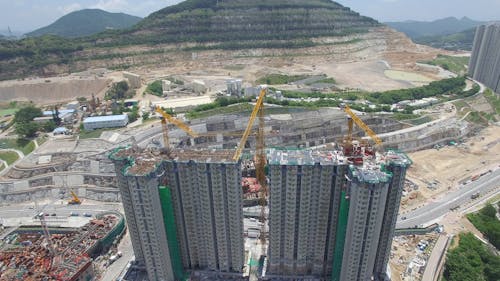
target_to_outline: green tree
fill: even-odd
[[[106,94],[105,99],[110,100],[112,99],[119,100],[125,99],[133,97],[134,94],[132,90],[131,91],[128,84],[126,81],[122,81],[117,83],[114,83],[110,90],[108,90]]]
[[[150,117],[150,113],[148,112],[146,112],[142,114],[143,121],[145,121],[149,119]]]
[[[32,121],[33,121],[34,118],[43,116],[41,109],[31,105],[28,106],[24,107],[15,113],[14,122],[17,123],[26,123]]]
[[[49,121],[42,125],[42,128],[44,132],[50,132],[54,131],[54,130],[57,126],[55,122],[52,120]]]
[[[158,96],[163,96],[163,91],[162,82],[161,80],[157,80],[150,84],[149,84],[144,93],[150,94]]]
[[[18,136],[22,138],[31,138],[36,136],[36,132],[38,131],[39,127],[35,122],[17,122],[15,126],[15,131]]]
[[[128,114],[129,121],[130,123],[134,122],[138,119],[139,115],[139,108],[137,106],[133,106],[132,111],[129,113]]]
[[[494,208],[489,202],[484,208],[480,210],[480,213],[484,215],[492,218],[496,218],[496,214],[497,212],[495,208]]]

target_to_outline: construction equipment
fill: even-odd
[[[262,89],[252,112],[246,129],[242,137],[233,157],[233,161],[238,161],[240,159],[242,152],[244,148],[249,135],[250,135],[253,125],[254,122],[259,112],[259,111],[263,105],[264,99],[265,96],[267,91],[266,89]]]
[[[350,108],[348,105],[345,105],[343,109],[352,119],[350,122],[350,134],[352,134],[352,121],[353,121],[371,137],[377,145],[381,145],[382,141],[378,135],[365,124]]]
[[[260,233],[260,238],[262,242],[262,253],[265,253],[265,243],[266,237],[265,233],[266,229],[265,224],[266,217],[265,216],[265,211],[267,204],[267,197],[268,193],[267,182],[265,172],[266,159],[265,155],[264,128],[264,108],[263,104],[267,89],[263,88],[260,93],[250,117],[247,127],[234,154],[233,159],[235,161],[239,160],[249,135],[252,129],[255,119],[259,116],[259,125],[257,135],[255,160],[256,174],[257,180],[261,186],[259,194],[261,208],[260,219],[262,226]]]
[[[382,140],[350,109],[348,105],[344,105],[343,109],[348,115],[348,131],[347,135],[344,139],[343,144],[343,151],[344,155],[348,157],[348,160],[356,165],[363,165],[365,155],[366,156],[372,156],[376,154],[372,147],[366,140],[362,139],[354,139],[352,133],[353,135],[353,127],[355,123],[367,133],[374,141],[377,146],[382,145]]]
[[[47,243],[47,247],[52,257],[52,262],[51,267],[57,267],[60,263],[61,265],[61,257],[56,250],[50,236],[50,234],[47,223],[45,219],[46,214],[42,212],[37,215],[40,220],[43,235]]]
[[[173,124],[181,129],[189,135],[193,137],[198,137],[199,135],[193,131],[190,127],[181,121],[173,117],[169,114],[164,111],[161,107],[157,106],[155,109],[155,111],[162,115],[161,124],[162,122],[163,139],[165,148],[170,149],[170,146],[168,134],[168,128],[167,121]]]
[[[72,199],[68,201],[68,204],[71,205],[78,205],[82,203],[82,202],[78,197],[73,191],[70,191],[70,193],[72,197]]]

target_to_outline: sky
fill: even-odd
[[[112,12],[122,12],[137,16],[144,17],[155,11],[167,6],[181,2],[181,0],[54,0],[0,0],[0,30],[6,30],[9,25],[12,31],[28,32],[50,24],[62,16],[70,12],[86,8],[97,8]],[[500,20],[500,0],[335,0],[343,5],[349,7],[363,15],[369,16],[383,22],[388,21],[419,20],[427,21],[452,16],[460,18],[464,16],[477,20]]]

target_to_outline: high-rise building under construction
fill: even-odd
[[[500,48],[500,24],[496,23],[496,24],[483,25],[476,28],[476,30],[473,48],[469,64],[469,76],[490,88],[497,93],[500,93],[500,52],[498,51]]]
[[[232,160],[232,151],[180,151],[174,155],[142,150],[137,148],[119,149],[109,156],[114,161],[126,216],[137,262],[145,267],[150,280],[163,280],[167,281],[184,280],[186,270],[205,270],[218,272],[237,273],[242,271],[244,263],[242,197],[240,164]]]
[[[384,280],[406,171],[411,162],[404,153],[390,151],[354,165],[340,150],[282,150],[270,149],[267,154],[269,189],[269,237],[267,251],[268,264],[267,273],[262,280],[316,280],[353,281]],[[222,276],[241,277],[245,263],[241,174],[241,163],[232,159],[233,151],[221,150],[184,150],[169,154],[135,148],[125,148],[116,151],[109,157],[114,160],[131,238],[137,262],[146,268],[150,280],[182,280],[188,271],[198,270],[207,272],[226,273],[217,275],[217,280],[224,280]]]
[[[411,162],[403,153],[389,152],[372,162],[368,162],[361,166],[348,165],[347,158],[337,151],[279,151],[273,150],[268,154],[270,189],[269,241],[268,257],[269,261],[267,280],[296,280],[300,278],[310,280],[362,281],[369,280],[385,280],[390,251],[406,170]]]

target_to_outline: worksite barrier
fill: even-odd
[[[439,228],[439,224],[435,223],[425,228],[410,228],[396,229],[394,233],[394,236],[413,235],[422,235],[430,233],[437,230]]]

